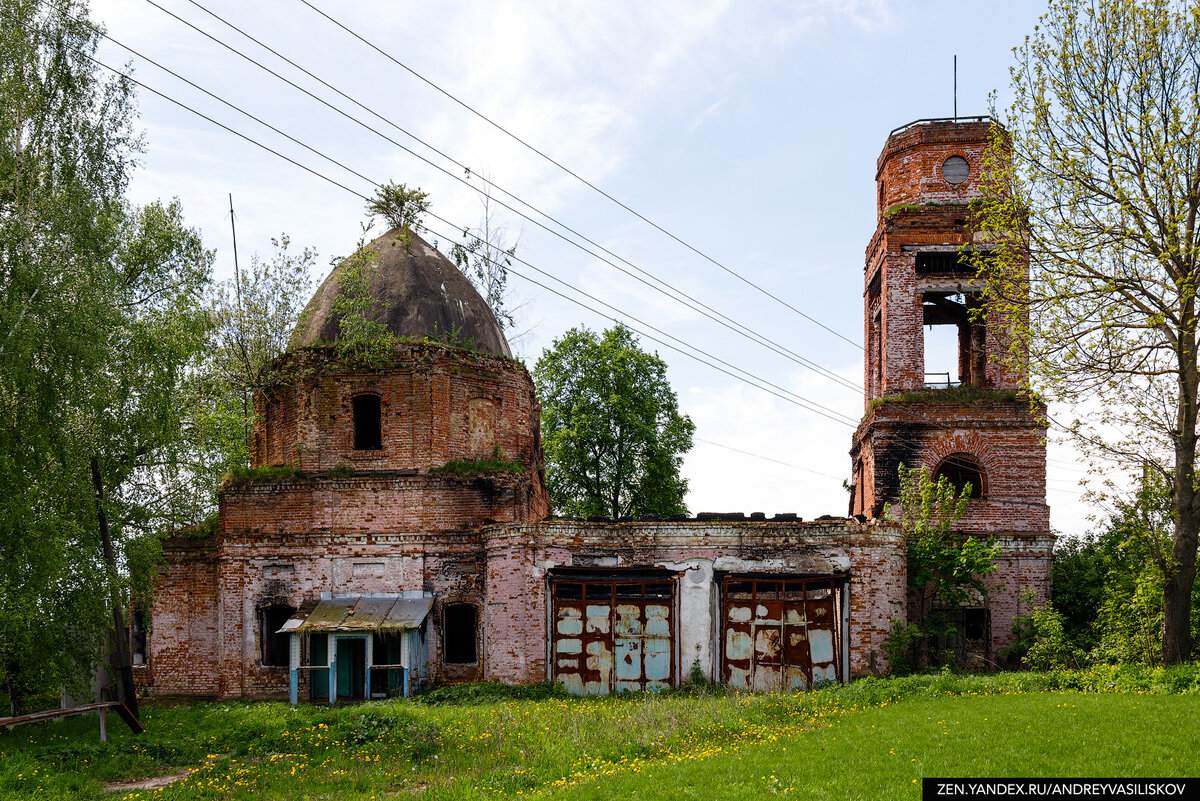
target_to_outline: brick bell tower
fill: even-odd
[[[990,358],[1007,348],[1007,326],[998,314],[988,314],[974,269],[961,255],[964,248],[987,249],[986,236],[972,235],[967,226],[969,202],[978,196],[982,160],[994,122],[987,117],[919,121],[896,129],[889,136],[877,163],[877,227],[865,253],[865,414],[854,435],[851,452],[854,481],[849,512],[873,518],[883,515],[885,504],[898,501],[898,466],[927,467],[933,476],[947,476],[957,485],[972,484],[972,499],[958,528],[964,533],[995,535],[1003,547],[1000,568],[989,584],[1006,586],[990,598],[990,645],[1008,644],[1011,614],[1022,612],[1019,591],[1026,588],[1045,598],[1049,590],[1049,508],[1046,502],[1046,454],[1043,439],[1044,408],[1031,409],[1028,398],[1018,394],[1020,375]]]

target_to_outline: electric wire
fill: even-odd
[[[646,217],[483,114],[400,61],[396,57],[382,49],[306,0],[299,1],[348,34],[428,85],[463,108],[599,194],[692,252],[805,319],[859,349],[864,349],[864,345],[849,338],[817,320],[725,265]]]
[[[847,416],[790,392],[746,371],[742,371],[748,378],[734,373],[634,327],[628,327],[650,340],[693,360],[811,412],[852,428],[857,424]],[[112,73],[191,113],[248,142],[365,201],[368,197],[336,180],[283,154],[248,135],[240,132],[161,92],[128,74],[109,65],[80,50],[72,48],[83,57]],[[374,182],[354,170],[283,132],[233,104],[216,96],[150,59],[145,59],[151,63],[251,119],[343,169],[375,186]],[[573,287],[554,276],[521,259],[515,259],[581,294],[606,306],[666,336],[699,353],[729,366],[736,370],[741,370],[700,349],[648,325],[611,305]],[[509,270],[522,279],[611,321],[625,324],[621,318],[610,316],[589,306],[515,270]],[[1023,502],[988,499],[993,503],[1032,507],[1043,505]],[[917,439],[902,436],[891,439],[912,444],[921,444]],[[754,381],[759,381],[801,400],[796,400],[759,384]],[[458,230],[458,226],[436,215],[429,215]],[[957,463],[951,457],[947,462],[974,468],[973,464],[966,462]],[[5,11],[1,12],[15,21],[24,28],[24,24]],[[950,426],[934,424],[934,427],[950,430]],[[467,232],[474,240],[483,241],[478,237]],[[444,238],[453,239],[440,232]]]
[[[815,470],[751,452],[698,437],[694,437],[694,440],[712,446],[783,466],[834,480],[841,481],[845,479],[842,477],[820,472]]]
[[[818,404],[764,379],[737,367],[656,328],[577,288],[571,286],[555,276],[514,255],[513,259],[568,287],[574,291],[619,313],[643,326],[651,329],[705,356],[742,373],[749,377],[739,375],[634,327],[629,327],[648,339],[722,373],[835,422],[854,428],[858,425],[853,419],[825,406]],[[126,74],[92,58],[95,63],[184,108],[236,135],[345,190],[364,200],[366,196],[248,137],[165,95]],[[233,109],[344,170],[377,187],[373,181],[360,173],[295,138],[235,105],[217,96],[148,58],[146,60]],[[611,321],[626,324],[622,318],[607,315],[532,278],[510,268],[511,272],[522,279]],[[459,226],[439,216],[427,211],[428,215],[457,230]],[[947,462],[973,468],[972,464],[955,460],[951,457]],[[916,440],[908,437],[899,437],[895,439],[913,444],[919,444]],[[138,57],[145,57],[122,44],[110,39]],[[430,231],[449,240],[453,237]],[[754,381],[760,381],[767,386],[758,385]],[[481,240],[468,232],[475,240]]]
[[[721,325],[730,331],[810,369],[852,391],[861,394],[861,388],[830,370],[742,324],[600,244],[569,225],[546,213],[486,178],[478,176],[506,196],[568,232],[589,246],[626,265],[655,283],[642,278],[517,208],[499,199],[495,199],[496,203],[570,245],[657,292]],[[357,125],[377,136],[473,191],[479,191],[468,180],[397,141],[372,126],[323,99],[217,37],[160,5],[154,0],[145,1],[174,19]],[[472,174],[470,168],[321,79],[194,0],[188,0],[195,6],[264,49],[453,164],[468,175]],[[109,40],[140,57],[146,57],[101,32]]]
[[[853,419],[755,375],[619,310],[594,296],[572,287],[549,273],[514,255],[515,260],[569,287],[574,291],[608,307],[630,319],[675,341],[701,355],[697,356],[645,332],[629,326],[643,336],[687,357],[826,418],[850,427],[855,425]],[[366,196],[323,174],[292,159],[251,137],[225,125],[181,102],[162,93],[130,75],[80,51],[76,51],[101,67],[168,101],[289,162],[364,200]],[[151,60],[146,60],[233,109],[344,170],[377,187],[369,178],[233,104],[219,97]],[[516,275],[558,296],[589,309],[605,318],[621,324],[623,320],[600,312],[517,271],[509,269]],[[430,216],[457,230],[459,226],[437,215],[427,212]],[[429,229],[434,233],[449,240],[451,236]],[[705,359],[706,358],[727,366],[729,370]],[[472,234],[468,234],[478,241],[484,241]]]

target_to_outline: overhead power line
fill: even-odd
[[[607,199],[635,217],[725,272],[808,321],[859,349],[863,348],[862,344],[851,339],[807,314],[689,243],[635,210],[509,130],[502,126],[399,60],[394,56],[306,0],[300,0],[303,4],[357,40],[425,83],[475,116]]]
[[[593,240],[568,224],[541,210],[492,181],[479,177],[501,193],[611,258],[607,258],[498,198],[494,199],[496,203],[570,245],[657,292],[717,323],[734,333],[814,371],[852,391],[861,394],[861,387],[830,370],[726,315]],[[453,180],[475,191],[476,187],[461,175],[447,169],[317,95],[152,0],[145,0],[151,5],[215,43],[385,141],[397,147]],[[228,27],[355,105],[448,161],[467,175],[473,174],[471,168],[323,80],[272,48],[193,0],[188,1]],[[102,33],[119,46],[161,68],[158,64],[129,47]],[[632,273],[611,259],[615,259],[653,282]]]
[[[629,327],[648,339],[702,364],[793,404],[853,429],[857,425],[853,418],[807,399],[720,359],[701,349],[647,324],[611,305],[573,287],[560,279],[522,259],[515,260],[630,319],[675,341],[696,353],[691,353],[634,327]],[[364,200],[366,196],[334,179],[277,151],[261,142],[218,121],[209,116],[80,50],[74,50],[90,61],[163,99],[280,158]],[[344,164],[306,144],[150,59],[146,60],[227,106],[320,157],[376,187],[375,182]],[[553,294],[614,322],[628,324],[625,320],[604,313],[513,269],[515,275]],[[993,503],[1007,503],[1011,505],[1032,506],[1037,504],[993,500]],[[460,226],[435,215],[429,215],[458,230]],[[23,23],[7,12],[2,12],[23,27]],[[140,54],[113,40],[117,44],[143,58]],[[901,441],[907,440],[916,443],[915,438],[899,437]],[[454,237],[439,233],[449,241]],[[949,425],[934,425],[949,430]],[[726,365],[737,373],[718,365]],[[481,239],[467,232],[472,238]]]
[[[648,325],[627,314],[627,317],[672,339],[696,353],[691,353],[634,327],[629,327],[646,338],[696,361],[794,404],[839,423],[851,427],[855,425],[853,419],[822,405],[807,399],[720,359],[697,347]],[[285,155],[252,137],[215,120],[190,106],[151,87],[127,73],[111,66],[79,50],[75,51],[99,66],[235,135],[244,140],[362,199],[368,200],[363,194]],[[374,185],[371,181],[360,173],[208,91],[171,71],[166,70],[204,93],[344,170]],[[516,275],[549,291],[615,322],[623,321],[599,311],[516,271],[512,271]],[[515,258],[521,263],[531,267],[561,283],[565,283],[522,259]],[[430,216],[458,230],[460,226],[431,213]],[[449,240],[454,238],[443,233],[433,232]],[[573,288],[571,289],[597,301],[594,297]],[[599,301],[612,308],[610,304]]]
[[[805,467],[758,454],[698,437],[694,440],[712,446],[783,466],[838,481],[845,481],[844,477],[841,477],[817,471]]]

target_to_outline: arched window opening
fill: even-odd
[[[354,431],[354,450],[381,450],[382,446],[381,425],[381,404],[379,396],[366,394],[352,397],[352,408]]]
[[[957,492],[961,493],[964,486],[970,485],[970,498],[983,498],[985,493],[985,477],[982,466],[976,458],[966,453],[954,453],[943,459],[934,472],[933,479],[937,481],[944,477],[950,482]]]
[[[474,664],[478,661],[477,648],[477,637],[478,623],[476,606],[469,604],[450,604],[445,607],[443,632],[444,662],[448,664]]]
[[[263,607],[258,610],[260,657],[262,665],[266,667],[289,667],[290,640],[289,635],[277,633],[296,610],[288,605],[277,604]]]

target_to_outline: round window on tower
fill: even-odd
[[[955,186],[961,184],[967,179],[970,170],[968,162],[962,156],[952,156],[944,162],[941,169],[943,178],[948,183]]]

